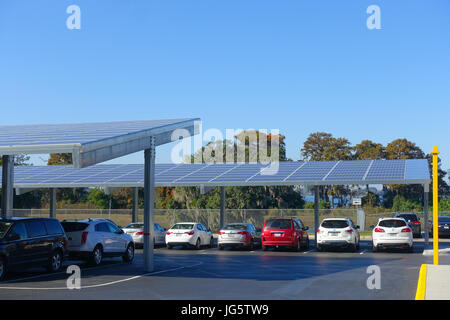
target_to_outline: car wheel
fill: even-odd
[[[268,247],[264,245],[262,245],[262,249],[263,251],[267,251],[268,249]]]
[[[135,249],[133,244],[131,243],[130,243],[127,248],[127,249],[125,253],[122,257],[123,261],[125,262],[129,262],[133,261],[135,253]]]
[[[356,246],[356,250],[360,250],[360,242],[358,241]]]
[[[356,252],[357,251],[357,247],[356,244],[351,244],[350,247],[351,252]]]
[[[322,252],[323,250],[322,246],[318,245],[316,247],[317,251]]]
[[[378,252],[378,247],[374,245],[372,245],[372,251],[374,252]]]
[[[200,238],[197,238],[196,244],[195,247],[196,250],[200,250],[201,248],[201,242]]]
[[[212,248],[213,246],[213,237],[210,238],[210,244],[209,242],[208,248]]]
[[[410,246],[407,250],[408,253],[413,253],[414,251],[414,247],[412,246]]]
[[[218,249],[220,250],[224,250],[224,246],[222,245],[218,245]]]
[[[62,266],[63,257],[61,251],[59,250],[55,250],[52,255],[51,257],[48,265],[47,268],[49,272],[57,272],[61,270]]]
[[[97,245],[94,249],[91,255],[91,261],[90,261],[92,265],[96,266],[101,264],[103,257],[103,251],[101,246],[99,245]]]
[[[6,262],[4,258],[2,257],[0,257],[0,281],[4,279],[6,274]]]
[[[297,241],[297,243],[294,249],[297,253],[298,252],[302,250],[301,242],[299,238]]]
[[[307,237],[306,240],[305,248],[307,251],[310,247],[309,241],[309,237]]]

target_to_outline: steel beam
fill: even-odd
[[[145,164],[144,167],[144,272],[153,272],[154,268],[153,242],[154,226],[153,220],[154,208],[155,182],[155,138],[150,136],[150,147],[144,151]]]
[[[49,217],[52,218],[56,218],[56,189],[54,188],[50,188],[49,191],[50,195],[49,212]]]
[[[314,189],[314,224],[315,240],[317,246],[317,231],[319,227],[319,186],[315,186]]]
[[[429,191],[430,187],[429,184],[425,184],[424,187],[424,230],[425,246],[427,247],[429,243],[429,217],[428,219],[429,211]]]
[[[13,190],[14,178],[14,156],[10,155],[2,155],[2,190],[1,213],[1,217],[4,218],[13,217],[13,206],[14,194]]]
[[[226,196],[225,187],[220,187],[220,229],[224,228],[226,209]]]
[[[138,209],[139,211],[138,204],[138,197],[139,199],[138,190],[140,190],[136,187],[133,188],[133,192],[132,205],[133,205],[132,210],[132,221],[133,223],[138,222]]]

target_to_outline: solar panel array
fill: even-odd
[[[284,162],[268,164],[253,163],[211,164],[156,164],[155,172],[156,186],[222,186],[290,185],[303,184],[395,184],[418,184],[429,183],[430,177],[427,160],[391,160],[357,161],[301,162]],[[144,166],[140,164],[114,164],[110,165],[96,165],[81,169],[76,169],[71,166],[25,166],[15,167],[15,187],[21,188],[78,187],[98,186],[123,187],[143,186],[144,180]]]
[[[0,147],[32,145],[50,145],[71,144],[78,143],[83,144],[119,136],[123,136],[132,133],[136,133],[142,131],[155,129],[193,119],[168,119],[166,120],[123,121],[117,122],[93,123],[69,124],[28,125],[4,126],[0,126]]]

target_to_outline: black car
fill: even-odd
[[[416,213],[412,212],[413,213],[396,213],[394,217],[397,218],[403,218],[408,224],[411,228],[413,232],[413,237],[416,238],[420,238],[421,236],[421,224],[420,219]]]
[[[439,216],[438,219],[438,236],[441,237],[450,237],[450,216]],[[433,237],[433,224],[431,220],[429,223],[430,228],[429,235],[431,237]]]
[[[68,241],[65,233],[60,223],[57,219],[47,218],[34,218],[28,217],[24,218],[12,217],[14,218],[0,219],[0,280],[3,279],[7,271],[13,270],[19,267],[30,266],[44,266],[51,272],[56,272],[61,269]]]

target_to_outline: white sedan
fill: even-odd
[[[144,243],[144,223],[139,222],[137,223],[132,223],[124,227],[123,230],[125,233],[131,235],[136,246],[142,247]],[[161,245],[165,245],[165,230],[162,226],[157,223],[154,223],[154,236],[153,238],[154,246]]]
[[[192,222],[185,222],[181,223],[178,223],[171,227],[166,233],[166,239],[165,239],[167,248],[171,249],[175,246],[193,247],[199,249],[204,246],[212,247],[213,243],[213,236],[210,230],[200,223]]]
[[[402,218],[382,218],[378,220],[378,221],[372,232],[373,250],[375,252],[382,248],[402,248],[408,250],[409,252],[413,252],[413,235],[412,230],[406,221]]]

